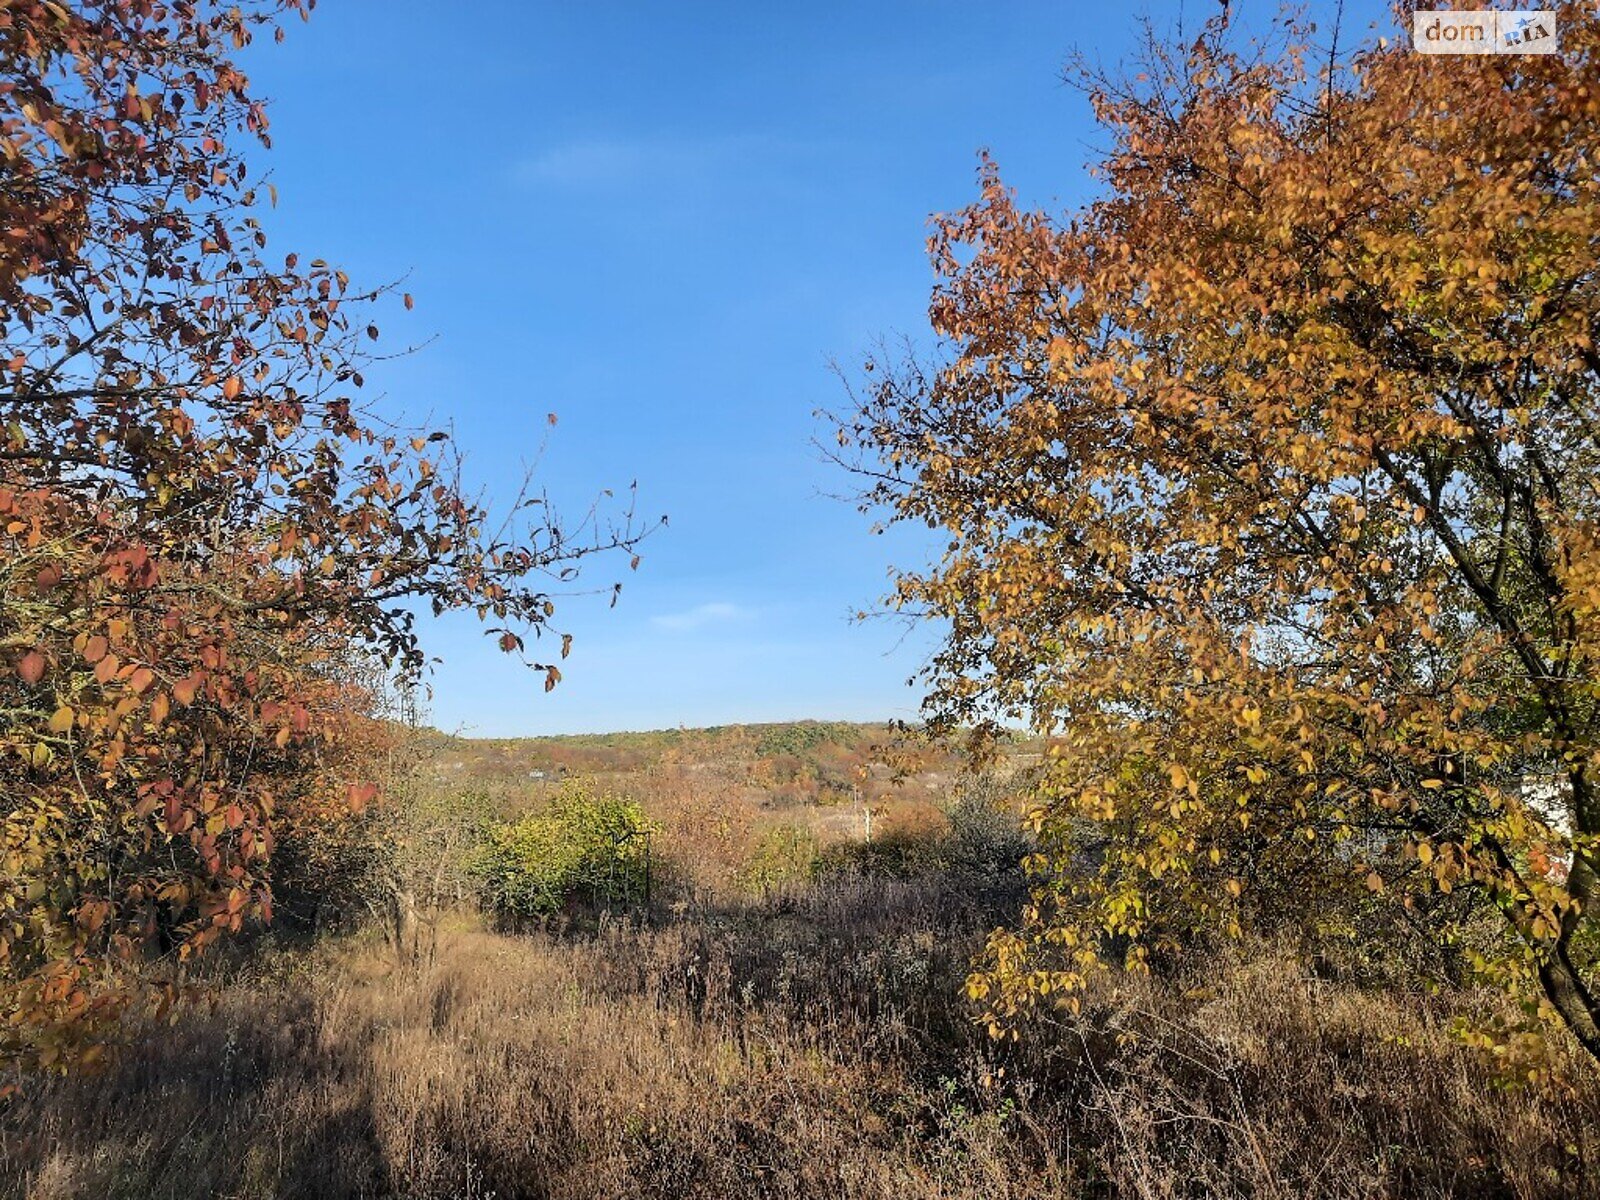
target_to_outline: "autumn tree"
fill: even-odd
[[[499,813],[487,793],[449,782],[439,763],[457,741],[429,726],[423,694],[413,681],[393,678],[369,667],[361,695],[374,698],[385,719],[356,742],[363,774],[382,796],[381,804],[338,803],[297,811],[277,840],[273,868],[273,897],[279,920],[296,928],[323,931],[362,922],[381,931],[399,966],[410,966],[432,956],[441,917],[476,894],[480,881],[476,869],[479,847]]]
[[[937,531],[946,549],[930,566],[899,575],[893,603],[949,622],[933,666],[929,715],[949,728],[1024,718],[1054,741],[1049,770],[1030,817],[1041,837],[1032,900],[1015,928],[997,934],[969,984],[996,1029],[1074,994],[1111,957],[1137,967],[1208,934],[1258,926],[1265,901],[1315,914],[1382,908],[1426,927],[1477,975],[1498,980],[1600,1057],[1600,1005],[1593,952],[1600,901],[1600,677],[1600,177],[1600,22],[1589,5],[1560,8],[1560,55],[1429,58],[1381,41],[1338,61],[1295,32],[1282,47],[1239,47],[1218,20],[1186,50],[1156,46],[1133,81],[1082,72],[1106,138],[1099,200],[1062,218],[1021,208],[986,161],[976,204],[937,221],[930,248],[939,278],[930,313],[945,350],[933,359],[870,364],[839,434],[845,460],[872,475],[867,502]]]
[[[631,522],[563,529],[536,496],[518,503],[519,524],[498,525],[464,490],[444,432],[399,432],[359,400],[372,311],[392,293],[359,289],[323,260],[270,259],[257,213],[271,194],[246,165],[245,151],[268,145],[267,118],[232,57],[255,36],[314,0],[226,4],[181,0],[16,0],[0,7],[0,779],[0,1052],[13,1063],[55,1065],[95,1052],[96,1037],[126,1006],[149,959],[181,959],[270,912],[274,838],[291,822],[336,817],[376,799],[363,764],[384,726],[353,665],[414,675],[425,662],[412,622],[417,609],[474,611],[514,654],[550,628],[552,587],[586,554],[634,541]],[[540,665],[553,687],[566,641]]]

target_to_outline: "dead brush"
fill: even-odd
[[[859,877],[799,891],[781,906],[752,901],[693,910],[659,927],[619,920],[587,934],[496,935],[466,917],[444,924],[435,960],[401,970],[377,938],[363,934],[257,958],[219,985],[216,1005],[147,1031],[98,1078],[35,1082],[0,1121],[0,1191],[19,1197],[553,1197],[1047,1197],[1500,1197],[1539,1200],[1593,1195],[1600,1168],[1600,1086],[1575,1055],[1561,1087],[1510,1089],[1447,1032],[1448,998],[1410,997],[1314,978],[1269,946],[1248,946],[1209,964],[1203,977],[1105,977],[1075,1017],[1065,1014],[1016,1043],[994,1043],[973,1022],[958,989],[988,913],[937,882]]]

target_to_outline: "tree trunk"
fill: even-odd
[[[395,887],[391,895],[391,912],[393,927],[393,938],[397,955],[402,963],[412,963],[417,960],[419,947],[418,940],[418,919],[414,894],[408,888]]]
[[[1600,1001],[1585,984],[1570,958],[1567,937],[1563,936],[1555,942],[1539,967],[1539,978],[1545,994],[1579,1042],[1592,1057],[1600,1062]]]
[[[1600,1062],[1600,999],[1584,980],[1570,957],[1570,942],[1582,921],[1600,919],[1600,875],[1596,869],[1592,837],[1600,832],[1600,797],[1588,779],[1585,769],[1580,767],[1569,775],[1573,805],[1573,851],[1566,886],[1574,905],[1563,914],[1560,930],[1539,969],[1540,982],[1549,1000],[1590,1055]]]

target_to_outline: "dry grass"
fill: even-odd
[[[216,1008],[152,1032],[99,1079],[36,1086],[5,1115],[0,1182],[9,1194],[34,1197],[621,1197],[1444,1196],[1581,1197],[1600,1190],[1600,1086],[1586,1064],[1571,1062],[1571,1085],[1553,1093],[1497,1089],[1474,1056],[1452,1043],[1432,1005],[1315,981],[1266,954],[1216,967],[1205,995],[1186,995],[1184,981],[1127,980],[1097,996],[1082,1019],[1046,1031],[1029,1047],[997,1046],[972,1029],[955,993],[970,943],[988,914],[936,885],[864,879],[723,912],[684,913],[655,929],[613,925],[587,935],[497,935],[464,919],[443,934],[433,962],[402,971],[365,937],[257,956],[220,989]]]

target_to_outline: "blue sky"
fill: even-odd
[[[472,620],[427,621],[436,725],[489,737],[794,719],[914,717],[920,693],[909,686],[937,631],[850,617],[884,594],[891,562],[920,562],[928,545],[909,531],[876,538],[853,506],[831,497],[850,487],[812,448],[816,410],[843,402],[828,362],[854,363],[881,334],[926,338],[928,216],[971,200],[978,149],[988,147],[1025,203],[1062,209],[1088,200],[1095,133],[1085,98],[1060,82],[1061,64],[1075,47],[1116,64],[1137,39],[1136,12],[1116,5],[928,0],[787,5],[755,3],[328,0],[280,46],[252,48],[246,65],[271,106],[275,149],[262,159],[281,195],[270,221],[274,249],[330,258],[364,283],[404,277],[417,309],[385,317],[385,345],[429,341],[425,348],[367,373],[389,412],[453,427],[472,477],[490,499],[510,499],[529,467],[565,513],[580,514],[602,489],[637,482],[641,516],[670,515],[670,526],[648,539],[638,573],[602,562],[584,582],[626,585],[615,609],[595,595],[561,600],[557,623],[576,637],[563,682],[554,692],[483,639]],[[1345,4],[1347,37],[1387,11],[1365,2]],[[1148,15],[1167,29],[1181,16],[1178,4],[1151,4]],[[1258,20],[1270,11],[1247,0],[1233,7]],[[1188,23],[1216,10],[1190,0]]]

